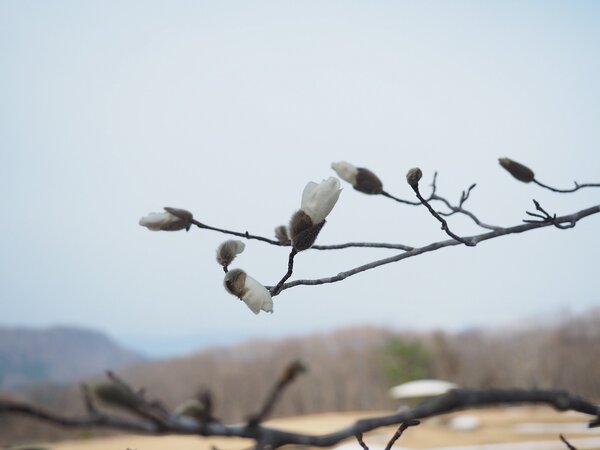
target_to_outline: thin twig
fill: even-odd
[[[463,207],[464,203],[468,200],[470,195],[472,191],[476,186],[476,184],[472,184],[467,191],[462,191],[458,206],[452,205],[447,199],[436,194],[432,195],[429,200],[432,201],[436,200],[440,201],[446,205],[451,211],[447,213],[439,211],[437,211],[439,215],[446,217],[452,216],[457,213],[463,214],[467,216],[473,220],[477,225],[483,228],[493,230],[501,229],[501,227],[484,223],[474,214]]]
[[[408,200],[398,198],[385,191],[381,191],[381,195],[396,201],[400,203],[409,205],[414,206],[419,206],[422,202],[416,202]],[[436,191],[437,187],[436,184],[437,176],[437,172],[435,172],[433,178],[431,185],[432,191],[427,200],[432,200],[436,195]]]
[[[408,428],[412,426],[416,426],[420,424],[420,420],[409,420],[411,421],[404,422],[401,424],[397,430],[388,443],[385,448],[385,450],[391,450],[392,447],[397,440],[399,438],[400,438],[404,431]]]
[[[363,433],[357,433],[355,436],[356,439],[363,450],[369,450],[369,448],[366,444],[363,439]]]
[[[533,202],[537,210],[543,214],[539,214],[528,211],[525,211],[527,215],[541,219],[542,220],[532,220],[524,219],[523,222],[528,223],[546,223],[554,225],[557,229],[568,229],[572,228],[576,225],[576,221],[569,222],[567,225],[563,225],[557,222],[556,214],[551,215],[543,208],[541,206],[537,200],[533,199]]]
[[[327,245],[313,245],[310,249],[321,250],[333,250],[351,248],[376,248],[395,249],[408,251],[414,249],[414,247],[402,244],[379,243],[363,242],[348,242],[350,243]]]
[[[293,361],[292,363],[288,364],[281,374],[277,382],[274,386],[259,412],[251,417],[248,421],[248,427],[255,427],[265,420],[271,412],[277,401],[287,386],[295,380],[299,374],[303,373],[307,369],[301,361]]]
[[[458,213],[465,215],[472,219],[477,225],[483,228],[491,230],[498,230],[502,228],[498,226],[487,224],[481,221],[476,215],[460,206],[454,206],[446,199],[442,197],[436,196],[431,200],[438,200],[444,203],[451,211],[447,213],[445,212],[437,211],[441,216],[448,217]]]
[[[575,192],[580,189],[587,187],[600,187],[600,183],[588,183],[580,184],[574,181],[575,187],[570,189],[560,189],[549,186],[544,184],[540,182],[534,178],[533,182],[542,187],[557,193],[570,193]]]
[[[294,258],[298,251],[293,247],[290,252],[288,260],[288,269],[286,273],[279,282],[274,288],[270,289],[271,295],[272,297],[279,294],[283,285],[291,276],[293,272]]]
[[[291,247],[291,241],[280,241],[267,238],[262,236],[251,234],[248,232],[240,232],[219,228],[204,224],[194,219],[190,221],[191,223],[201,229],[210,230],[243,238],[250,240],[256,240],[280,247]],[[381,243],[359,242],[348,242],[350,243],[327,245],[315,245],[311,246],[311,249],[320,250],[334,250],[352,248],[380,248],[406,250],[411,250],[413,247],[402,244]]]
[[[396,201],[397,202],[409,205],[417,206],[420,205],[420,202],[415,202],[398,198],[392,195],[385,191],[382,191],[381,194],[382,195]]]
[[[88,385],[82,383],[81,388],[82,394],[86,410],[91,417],[100,414],[96,406],[92,396]]]
[[[417,197],[420,201],[438,221],[442,224],[442,228],[449,236],[458,241],[468,246],[475,246],[475,243],[464,238],[462,238],[457,235],[450,230],[446,220],[441,217],[431,206],[427,200],[421,195],[417,184],[415,184],[410,187],[412,187]]]
[[[135,392],[131,386],[111,371],[107,371],[107,375],[110,380],[128,392],[136,401],[133,412],[152,422],[160,429],[168,429],[168,419],[170,414],[166,407],[158,400],[149,401],[144,396],[144,391],[142,390]]]
[[[563,434],[559,434],[560,440],[566,445],[569,450],[577,450],[577,448],[570,443],[564,436]]]
[[[357,274],[388,264],[447,247],[459,245],[461,243],[453,239],[434,243],[393,256],[371,262],[361,266],[341,272],[334,276],[324,278],[316,279],[295,280],[284,284],[280,290],[288,289],[300,285],[318,285],[332,283],[340,281]],[[573,214],[555,218],[553,223],[542,221],[538,221],[492,231],[482,234],[464,238],[476,244],[485,241],[507,235],[521,233],[558,224],[567,223],[573,224],[588,216],[600,213],[600,204]]]
[[[290,246],[290,242],[281,242],[277,240],[270,239],[265,237],[251,234],[246,231],[245,233],[215,227],[208,225],[202,223],[192,218],[191,223],[201,229],[205,229],[215,231],[222,233],[236,236],[251,240],[253,239],[268,243],[272,245],[279,246]]]

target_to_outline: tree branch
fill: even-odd
[[[263,448],[267,446],[275,448],[290,444],[324,447],[330,447],[349,437],[358,436],[378,428],[393,425],[405,424],[409,426],[418,420],[451,412],[480,407],[520,404],[545,404],[561,411],[570,410],[593,416],[589,426],[595,426],[599,424],[600,407],[588,401],[564,391],[555,390],[489,389],[458,389],[413,407],[393,414],[361,419],[346,427],[325,435],[314,435],[291,432],[263,426],[258,423],[252,426],[244,425],[226,425],[216,420],[206,423],[200,423],[186,416],[170,415],[166,428],[158,428],[156,424],[132,420],[101,414],[90,417],[77,418],[49,412],[28,404],[7,400],[0,400],[0,413],[13,413],[33,417],[49,423],[69,428],[98,427],[110,428],[147,434],[171,434],[251,438],[258,443],[257,447]],[[272,405],[283,388],[276,388],[257,417],[265,417]],[[285,386],[281,379],[277,384]]]
[[[296,280],[284,284],[280,290],[283,290],[300,285],[318,285],[338,282],[356,274],[405,259],[434,251],[443,248],[462,244],[460,242],[453,239],[434,243],[422,247],[407,251],[401,254],[382,259],[339,273],[335,276],[317,279]],[[492,231],[483,234],[462,238],[475,244],[488,240],[511,234],[516,234],[564,223],[574,224],[586,217],[600,212],[600,205],[596,205],[573,214],[557,217],[552,222],[542,221],[538,221]]]
[[[421,195],[417,184],[413,184],[412,187],[417,197],[421,202],[438,221],[442,224],[442,228],[449,236],[458,241],[468,246],[476,246],[473,242],[460,237],[451,231],[445,219],[444,219],[434,210],[426,199]]]
[[[575,192],[580,189],[587,187],[600,187],[600,183],[587,183],[581,184],[574,182],[575,187],[570,189],[560,189],[549,186],[539,182],[535,177],[532,181],[541,187],[557,193],[571,193]]]

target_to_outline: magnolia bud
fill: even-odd
[[[140,403],[133,392],[125,386],[112,382],[102,382],[104,383],[99,383],[92,387],[92,391],[95,397],[108,405],[114,406],[130,410],[135,410]]]
[[[499,158],[499,162],[501,166],[509,172],[512,176],[518,180],[523,182],[528,183],[534,180],[534,172],[527,167],[519,163],[508,158]]]
[[[193,218],[192,213],[186,210],[176,208],[164,207],[165,212],[159,213],[151,213],[139,220],[139,224],[153,231],[176,231],[184,229],[189,232]]]
[[[186,401],[181,404],[175,409],[175,413],[179,415],[191,417],[201,422],[207,420],[207,410],[206,406],[197,399],[191,399]]]
[[[323,227],[326,221],[325,220],[315,225],[310,217],[302,210],[298,210],[292,217],[289,228],[291,238],[293,247],[298,251],[306,250],[313,245],[320,231]]]
[[[224,267],[228,267],[235,258],[237,254],[240,254],[245,249],[245,245],[242,241],[236,240],[228,240],[219,245],[217,249],[217,253],[216,257],[217,261],[220,265]]]
[[[358,168],[349,163],[344,161],[331,163],[331,168],[344,180],[352,184],[355,189],[361,192],[372,195],[381,193],[383,189],[381,180],[371,171],[365,168]]]
[[[278,241],[282,243],[285,243],[290,241],[290,239],[288,235],[287,228],[285,225],[281,225],[275,228],[275,235]]]
[[[286,382],[290,382],[294,380],[297,376],[308,371],[307,366],[303,362],[299,360],[295,360],[290,363],[282,372],[281,379]]]
[[[315,225],[323,221],[333,209],[339,197],[341,191],[340,187],[340,183],[338,179],[330,176],[327,180],[323,180],[321,183],[309,182],[305,187],[302,194],[301,208],[311,219]]]
[[[420,180],[422,176],[422,172],[420,168],[412,168],[407,172],[406,177],[408,183],[412,188],[417,187]]]
[[[224,280],[224,285],[227,291],[240,299],[251,309],[253,313],[258,314],[261,310],[267,312],[273,312],[273,302],[270,293],[263,285],[253,278],[249,276],[241,269],[234,269],[226,274]]]
[[[239,269],[234,269],[225,274],[224,285],[226,289],[230,294],[234,295],[240,299],[246,292],[245,284],[246,280],[246,274],[243,270]]]
[[[173,215],[181,219],[186,221],[190,221],[193,220],[193,214],[189,211],[184,209],[178,208],[168,207],[164,207],[163,209]]]
[[[367,194],[376,195],[381,193],[383,189],[382,183],[378,177],[373,173],[369,170],[365,168],[359,168],[356,177],[356,183],[354,186],[355,189],[359,191]]]

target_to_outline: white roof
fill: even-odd
[[[420,380],[408,382],[394,387],[390,389],[389,394],[392,398],[399,399],[422,397],[431,397],[441,395],[449,391],[458,387],[458,385],[447,381],[428,379]]]

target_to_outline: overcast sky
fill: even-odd
[[[484,242],[474,248],[454,247],[406,260],[327,286],[291,288],[275,298],[275,313],[256,316],[222,287],[223,272],[214,260],[215,248],[226,236],[196,229],[186,232],[151,232],[138,225],[139,217],[168,205],[189,209],[199,221],[271,237],[275,226],[286,223],[299,205],[304,184],[334,175],[329,163],[343,159],[378,173],[387,191],[404,198],[412,197],[403,175],[415,165],[424,171],[424,190],[437,169],[439,194],[458,200],[461,190],[476,182],[468,207],[488,223],[506,226],[519,224],[535,197],[549,210],[563,215],[600,203],[599,188],[560,196],[514,180],[496,163],[504,155],[529,165],[543,182],[570,188],[573,181],[600,182],[600,3],[591,1],[403,2],[53,1],[0,1],[0,200],[4,217],[0,222],[0,326],[72,324],[100,329],[139,348],[187,337],[222,339],[297,334],[365,323],[415,329],[502,325],[516,321],[583,311],[600,304],[598,261],[600,215],[583,220],[573,230],[546,229]],[[398,205],[385,198],[361,195],[344,182],[344,190],[317,242],[376,241],[420,245],[447,239],[426,209]],[[389,250],[356,249],[333,252],[304,251],[297,257],[293,279],[330,275],[396,253]],[[288,250],[251,241],[234,264],[265,284],[275,284],[285,272]],[[468,219],[455,217],[449,223],[457,234],[481,233]]]

